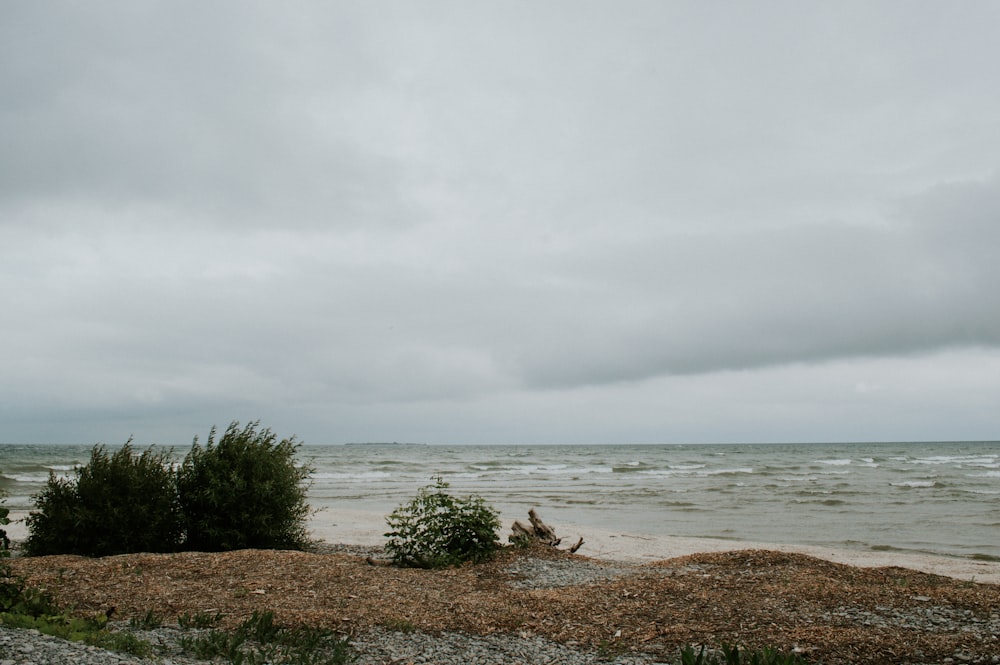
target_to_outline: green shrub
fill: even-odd
[[[0,489],[0,558],[8,557],[10,554],[9,550],[10,546],[10,541],[5,529],[2,528],[10,523],[9,516],[9,510],[5,505],[5,493]]]
[[[435,484],[420,489],[416,497],[409,503],[399,507],[386,518],[391,531],[384,535],[389,539],[384,548],[397,565],[430,568],[461,564],[468,561],[479,562],[488,558],[501,547],[497,533],[500,527],[499,514],[480,497],[475,495],[464,498],[453,497],[446,492],[449,485],[437,476]]]
[[[186,533],[185,548],[190,550],[219,551],[249,548],[272,549],[303,549],[307,544],[305,523],[309,510],[306,500],[306,480],[311,472],[309,467],[295,465],[295,453],[299,446],[293,438],[278,441],[276,435],[254,422],[241,429],[238,422],[232,422],[217,443],[213,427],[203,448],[196,439],[177,473],[177,490]]]
[[[35,498],[36,509],[26,519],[29,535],[25,543],[25,551],[31,555],[70,554],[101,556],[144,551],[174,551],[180,541],[181,534],[178,509],[169,452],[148,450],[139,455],[134,454],[130,439],[121,449],[110,455],[105,446],[94,446],[89,463],[75,471],[75,478],[60,478],[51,473],[46,486]]]

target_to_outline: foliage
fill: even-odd
[[[5,505],[4,491],[0,490],[0,558],[9,556],[10,541],[6,532],[2,527],[10,523],[9,516],[9,510]]]
[[[256,665],[266,663],[283,663],[289,665],[339,665],[354,660],[347,640],[338,638],[332,631],[305,627],[290,629],[275,624],[273,612],[268,611],[260,613],[256,612],[232,632],[212,630],[194,637],[185,637],[181,639],[182,648],[200,660],[210,660],[221,658],[233,665]]]
[[[163,622],[161,617],[152,610],[150,609],[141,617],[132,617],[129,622],[129,626],[134,629],[142,629],[149,630],[161,627]]]
[[[34,617],[59,613],[54,602],[51,595],[34,587],[27,585],[23,579],[13,574],[9,564],[5,561],[0,561],[0,614],[5,616],[9,614],[22,614]]]
[[[232,422],[217,443],[213,427],[203,448],[196,438],[177,474],[177,488],[186,534],[185,548],[189,550],[220,551],[250,548],[273,549],[303,549],[307,543],[305,524],[309,509],[305,499],[307,487],[304,483],[313,469],[295,464],[295,453],[299,446],[293,438],[278,441],[275,434],[253,422],[241,429],[238,422]]]
[[[186,612],[178,617],[178,624],[181,629],[205,629],[210,628],[218,624],[222,620],[223,616],[221,613],[211,614],[200,612],[192,614]]]
[[[149,449],[139,455],[134,454],[130,438],[120,450],[110,454],[104,446],[93,447],[89,463],[76,470],[74,479],[56,477],[51,472],[46,486],[34,500],[38,511],[30,514],[26,520],[29,532],[24,548],[29,555],[74,554],[101,556],[144,551],[174,551],[180,542],[181,530],[169,452]]]
[[[27,585],[22,578],[14,576],[8,564],[4,562],[0,566],[0,624],[14,628],[31,629],[68,640],[85,642],[92,645],[141,657],[150,656],[153,647],[129,633],[106,631],[107,615],[101,614],[90,617],[74,617],[60,610],[55,604],[50,594],[35,587]]]
[[[497,533],[500,526],[499,513],[477,495],[462,498],[454,497],[447,493],[448,484],[437,476],[435,484],[420,489],[416,497],[407,504],[400,506],[386,518],[391,530],[384,535],[389,539],[384,548],[397,565],[427,568],[443,567],[468,562],[479,562],[488,558],[501,547]]]
[[[770,648],[766,648],[750,651],[745,648],[741,650],[738,646],[723,644],[719,650],[706,652],[706,647],[702,646],[698,652],[691,645],[681,650],[681,656],[680,665],[804,665],[805,661],[797,654],[784,652]]]

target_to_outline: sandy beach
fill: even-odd
[[[914,553],[850,550],[781,543],[770,543],[615,532],[575,524],[551,524],[563,541],[563,546],[568,547],[582,537],[584,542],[578,553],[597,559],[633,562],[652,562],[701,553],[714,553],[753,549],[805,554],[833,562],[857,567],[874,568],[893,566],[970,581],[1000,585],[1000,562],[981,561]],[[314,514],[309,524],[309,531],[313,538],[327,543],[377,546],[385,543],[385,515],[376,512],[338,509],[335,513],[325,510]],[[12,522],[6,528],[9,537],[15,541],[27,538],[27,530],[23,522],[26,512],[12,511],[10,515]],[[513,521],[524,517],[502,515],[504,540]]]
[[[696,554],[758,549],[806,554],[837,563],[866,568],[894,566],[966,580],[1000,585],[1000,562],[981,561],[911,553],[850,550],[777,543],[769,543],[612,532],[575,524],[551,524],[568,548],[582,537],[585,541],[578,553],[591,557],[608,560],[650,562]],[[310,528],[313,537],[326,542],[371,545],[384,544],[385,518],[382,514],[362,511],[338,510],[335,514],[323,512],[314,515]],[[526,520],[523,516],[503,515],[504,539],[515,519]]]

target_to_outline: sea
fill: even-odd
[[[558,532],[561,523],[623,533],[819,546],[853,550],[917,553],[1000,562],[1000,441],[980,442],[633,445],[465,445],[383,444],[301,445],[296,460],[312,468],[307,496],[310,506],[330,516],[340,509],[388,514],[440,476],[457,496],[480,495],[507,520],[526,518],[531,507]],[[50,473],[70,476],[88,460],[92,445],[0,445],[0,488],[6,493],[5,504],[12,512],[33,510],[33,497],[44,487]],[[175,449],[174,456],[180,461],[187,449]]]

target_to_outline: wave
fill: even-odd
[[[48,473],[2,473],[0,477],[6,480],[22,483],[45,483],[49,477]]]
[[[800,505],[812,505],[835,506],[839,506],[847,504],[847,502],[841,499],[836,499],[828,498],[826,499],[797,499],[793,502]]]
[[[319,472],[311,474],[310,478],[316,480],[367,480],[379,478],[387,478],[392,477],[392,474],[384,471],[367,471],[365,472]]]
[[[932,456],[912,459],[907,461],[912,464],[929,465],[946,465],[948,464],[962,466],[984,466],[990,468],[1000,466],[997,456],[972,456],[968,455],[950,456],[943,455],[939,456]]]
[[[906,481],[895,483],[890,483],[891,486],[911,489],[914,488],[929,488],[938,486],[938,482],[934,480],[915,480],[913,481]]]
[[[734,468],[714,470],[707,471],[697,474],[700,475],[708,476],[727,475],[754,474],[754,467],[740,467],[738,468]]]

